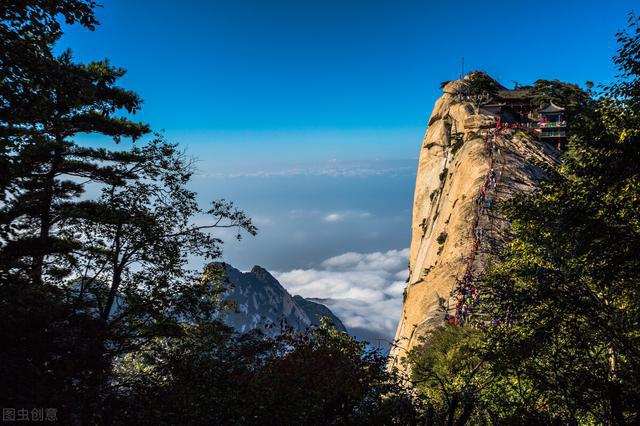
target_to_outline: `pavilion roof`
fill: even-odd
[[[554,113],[561,112],[565,110],[564,108],[556,105],[552,102],[550,102],[547,106],[539,111],[541,113]]]
[[[503,90],[499,91],[498,94],[499,97],[505,99],[525,99],[531,97],[529,88],[523,88],[525,89]]]

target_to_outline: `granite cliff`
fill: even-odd
[[[499,202],[519,193],[525,193],[535,189],[544,175],[544,166],[555,164],[558,152],[551,144],[538,141],[532,129],[504,129],[497,131],[499,115],[484,109],[478,97],[469,96],[470,75],[463,79],[450,82],[443,87],[444,94],[437,100],[430,117],[420,153],[414,198],[409,271],[410,276],[405,290],[403,307],[390,357],[390,366],[406,369],[403,358],[429,330],[444,323],[445,317],[454,317],[456,313],[456,290],[466,273],[478,277],[495,256],[508,231],[509,225],[497,213],[493,207]]]

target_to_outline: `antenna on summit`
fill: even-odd
[[[460,77],[460,81],[464,76],[464,57],[461,57],[461,62]]]

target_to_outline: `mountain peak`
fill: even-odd
[[[554,165],[558,153],[552,146],[538,139],[531,127],[519,126],[515,129],[507,124],[517,122],[524,102],[519,98],[492,104],[475,104],[472,97],[459,96],[466,82],[455,80],[443,86],[444,93],[435,104],[422,145],[418,166],[414,199],[409,281],[404,294],[404,303],[391,354],[392,364],[401,359],[432,329],[444,324],[445,320],[463,321],[467,311],[460,308],[460,294],[467,300],[465,293],[458,292],[460,284],[466,277],[479,276],[498,250],[499,237],[507,226],[492,206],[514,195],[528,193],[536,189],[544,172],[540,164]],[[484,81],[497,90],[504,89],[487,75],[483,75]],[[466,80],[478,77],[471,74]]]
[[[273,275],[264,268],[258,265],[256,265],[251,269],[250,274],[254,275],[258,280],[264,282],[276,285],[281,288],[281,285],[276,279]]]
[[[251,270],[252,273],[258,273],[260,272],[268,274],[270,273],[264,268],[259,265],[254,265],[252,269]]]
[[[311,326],[320,325],[320,317],[329,317],[338,330],[347,331],[341,321],[325,306],[317,302],[310,301],[298,296],[292,297],[271,273],[259,265],[255,265],[250,272],[241,272],[227,264],[223,264],[224,270],[232,287],[224,294],[225,299],[236,302],[236,310],[224,314],[225,321],[240,332],[246,332],[257,328],[268,334],[274,335],[282,331],[280,325],[285,324],[296,331],[303,332]]]

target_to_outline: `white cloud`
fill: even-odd
[[[338,213],[330,213],[325,217],[325,221],[330,222],[335,222],[340,221],[344,219],[344,216]]]
[[[328,214],[324,217],[324,222],[338,222],[354,218],[358,219],[371,217],[371,213],[367,212],[359,211],[346,211],[342,212],[332,212]]]
[[[291,294],[298,294],[304,297],[321,299],[344,323],[347,328],[358,337],[368,340],[379,338],[392,341],[402,305],[402,295],[405,285],[405,279],[408,273],[407,266],[410,249],[383,252],[363,253],[350,252],[324,260],[317,268],[305,269],[295,269],[290,271],[273,273],[276,277]]]

